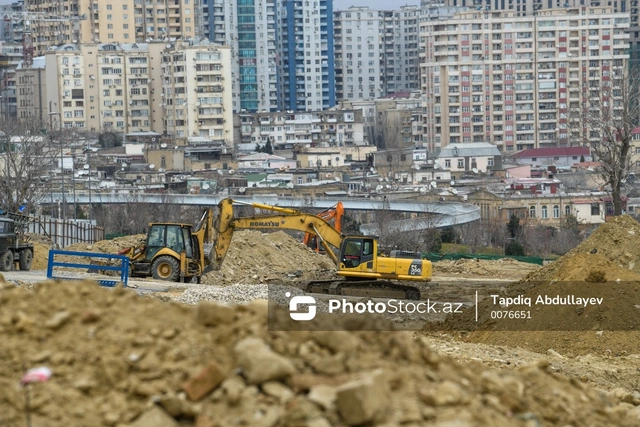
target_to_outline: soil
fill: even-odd
[[[202,278],[202,283],[216,285],[229,285],[241,283],[267,283],[275,281],[297,280],[314,277],[333,276],[335,271],[335,263],[326,255],[316,253],[297,240],[284,232],[267,233],[251,230],[242,230],[234,233],[229,250],[223,262],[220,270],[209,273]]]
[[[636,266],[634,260],[640,256],[640,224],[629,216],[620,216],[602,225],[583,243],[556,261],[528,275],[521,281],[505,287],[504,296],[514,296],[521,295],[535,299],[540,295],[570,295],[605,298],[601,306],[585,307],[544,305],[532,307],[532,320],[517,320],[491,319],[491,312],[497,308],[488,297],[478,304],[478,323],[476,323],[474,310],[467,310],[462,316],[449,316],[443,326],[451,331],[470,330],[474,332],[460,336],[464,341],[518,347],[543,353],[551,349],[573,356],[592,354],[619,356],[638,353],[637,343],[640,339],[640,332],[635,330],[640,323],[640,266]],[[433,330],[433,326],[427,326],[426,330]],[[594,277],[600,279],[593,282]]]
[[[87,426],[209,425],[294,426],[396,425],[415,426],[429,425],[554,426],[579,425],[602,426],[636,426],[640,421],[639,396],[620,388],[607,392],[558,373],[555,361],[536,360],[514,367],[487,367],[481,359],[459,362],[432,349],[428,337],[413,337],[407,332],[349,332],[267,331],[266,303],[258,301],[242,306],[222,307],[210,303],[194,307],[139,297],[131,290],[101,288],[90,282],[45,282],[29,290],[2,283],[0,287],[0,333],[4,339],[0,351],[0,425],[22,425],[25,418],[25,390],[18,385],[25,370],[45,365],[54,373],[48,381],[28,386],[30,397],[29,410],[33,427],[60,425]],[[320,321],[346,326],[351,317],[330,315]],[[363,315],[359,323],[376,324],[383,320]],[[280,310],[269,313],[277,318],[288,318],[288,312]]]
[[[433,263],[433,274],[440,276],[462,276],[466,278],[489,278],[518,279],[522,278],[525,274],[539,270],[542,266],[535,264],[521,262],[508,258],[497,260],[463,259],[453,261],[449,260],[440,261]]]

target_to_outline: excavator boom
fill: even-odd
[[[215,235],[211,258],[211,266],[214,271],[220,269],[228,251],[235,229],[246,229],[296,230],[315,235],[337,266],[337,273],[344,280],[317,281],[307,284],[305,290],[316,292],[342,294],[342,289],[346,288],[363,290],[370,294],[379,295],[382,290],[400,293],[410,299],[420,299],[420,292],[418,288],[390,282],[391,281],[420,281],[425,282],[431,279],[431,262],[419,258],[414,259],[385,257],[378,256],[378,242],[375,236],[345,236],[325,219],[318,215],[308,214],[294,209],[271,206],[255,203],[239,203],[231,199],[224,199],[218,205],[219,212],[213,226]],[[233,203],[249,205],[261,209],[277,212],[277,214],[234,218]]]

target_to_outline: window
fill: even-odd
[[[464,167],[464,160],[462,159],[458,159],[457,162],[457,167],[460,169]]]
[[[591,215],[594,216],[599,216],[600,214],[600,205],[597,203],[592,203],[591,206]]]
[[[565,208],[565,216],[570,216],[571,214],[571,209],[570,205],[566,205]]]
[[[541,209],[541,218],[543,219],[547,219],[548,217],[548,210],[546,205],[543,205]]]
[[[559,214],[560,210],[558,205],[554,205],[553,208],[553,218],[559,218]]]
[[[530,206],[529,211],[529,217],[531,218],[535,218],[536,216],[536,210],[535,206]]]
[[[449,169],[450,167],[451,169],[451,161],[449,160],[445,160],[445,168]]]

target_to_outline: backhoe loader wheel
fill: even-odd
[[[170,281],[176,281],[180,278],[179,266],[179,262],[175,258],[168,256],[159,256],[152,264],[151,269],[152,277],[157,280]]]
[[[5,251],[0,257],[0,271],[10,271],[14,270],[14,259],[13,252],[10,250]]]
[[[21,271],[28,271],[31,269],[33,257],[33,253],[31,249],[22,249],[24,250],[20,251],[19,258],[19,267]]]

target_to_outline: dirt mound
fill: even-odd
[[[45,244],[35,241],[33,242],[34,248],[34,253],[31,270],[46,270],[48,265],[48,261],[49,251],[52,247],[51,245]]]
[[[25,396],[18,384],[26,369],[47,365],[53,374],[49,381],[29,386],[32,426],[67,425],[115,426],[186,425],[315,426],[319,427],[357,425],[490,425],[495,426],[562,425],[599,425],[636,426],[640,420],[637,405],[640,400],[622,389],[607,393],[550,372],[546,361],[508,371],[488,368],[479,363],[460,364],[450,358],[433,353],[424,339],[414,339],[405,332],[268,332],[266,305],[258,300],[245,306],[227,307],[208,303],[192,307],[141,298],[131,291],[102,289],[88,282],[74,283],[43,283],[30,290],[5,286],[0,292],[0,333],[4,339],[0,351],[0,425],[21,425],[25,418]],[[325,322],[346,322],[349,318],[333,316]],[[361,322],[379,321],[371,317],[361,317]],[[278,311],[276,316],[288,316],[288,312]]]
[[[284,232],[266,233],[250,230],[243,230],[235,232],[228,252],[220,270],[209,273],[202,278],[202,283],[220,285],[242,283],[267,283],[274,280],[282,280],[283,276],[290,275],[294,278],[301,278],[319,273],[331,275],[335,269],[335,265],[328,256],[319,254],[311,250],[295,239]]]
[[[593,271],[608,267],[607,276],[615,280],[615,274],[622,274],[622,269],[638,274],[634,276],[628,275],[620,280],[637,280],[640,276],[640,262],[636,262],[640,257],[640,223],[628,215],[621,215],[613,218],[609,221],[599,226],[593,234],[578,246],[554,262],[537,271],[526,276],[523,280],[530,281],[561,280],[581,280]],[[585,255],[597,255],[597,257],[589,257]],[[573,272],[574,276],[566,272]]]
[[[464,259],[456,260],[446,260],[433,263],[433,271],[434,275],[460,275],[469,278],[479,277],[511,279],[519,279],[528,273],[540,269],[539,265],[521,262],[508,258],[497,260]]]
[[[626,325],[640,324],[640,311],[637,304],[640,299],[640,265],[636,266],[634,260],[640,256],[640,224],[629,216],[620,216],[602,225],[583,243],[556,261],[528,275],[520,282],[512,285],[504,290],[504,296],[522,295],[536,300],[539,295],[573,295],[604,298],[605,304],[601,306],[581,308],[571,305],[535,305],[531,308],[521,307],[516,310],[531,310],[531,319],[518,321],[491,318],[492,314],[498,307],[488,298],[478,304],[478,323],[473,309],[460,316],[449,316],[444,325],[452,330],[475,330],[463,338],[468,341],[519,347],[541,352],[553,349],[574,355],[593,353],[625,354],[638,352],[635,342],[640,338],[640,332],[630,331]],[[593,331],[585,331],[587,323],[593,326]]]
[[[146,234],[139,234],[137,235],[125,236],[112,239],[99,241],[94,244],[79,243],[67,246],[64,250],[72,251],[95,252],[100,252],[110,254],[116,254],[121,251],[130,247],[139,245],[146,241]]]

